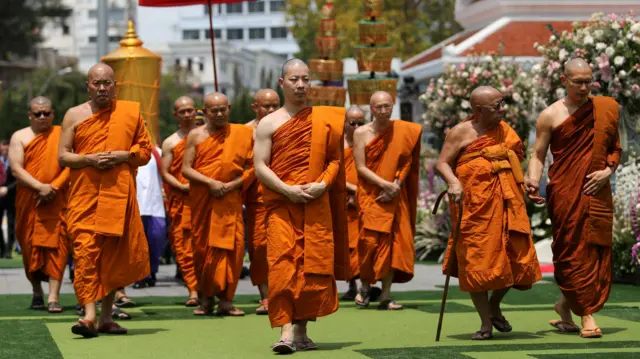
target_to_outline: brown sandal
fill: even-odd
[[[260,300],[260,305],[256,310],[256,314],[259,315],[267,315],[268,313],[268,301],[267,299],[264,299]]]
[[[494,338],[491,331],[483,331],[479,330],[472,335],[471,339],[474,340],[486,340]]]
[[[91,321],[84,319],[80,319],[77,324],[73,325],[71,329],[73,334],[80,335],[86,338],[93,338],[98,336],[98,332],[96,329],[95,323]]]
[[[550,320],[549,324],[563,333],[575,333],[580,332],[580,328],[574,323],[561,320]]]
[[[244,314],[246,313],[239,309],[234,306],[227,310],[221,310],[219,307],[217,313],[216,311],[216,315],[221,316],[240,317],[246,315]]]
[[[505,317],[501,315],[502,316],[496,317],[491,317],[490,319],[494,328],[500,332],[510,332],[512,331],[512,327]]]
[[[199,305],[199,301],[198,298],[194,297],[190,297],[185,303],[185,306],[188,307],[195,307]]]
[[[597,327],[593,329],[587,329],[583,328],[580,332],[580,337],[585,338],[591,339],[592,338],[601,338],[602,336],[602,332],[600,328]]]

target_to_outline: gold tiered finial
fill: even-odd
[[[137,33],[136,33],[133,20],[129,19],[128,22],[128,28],[125,35],[121,41],[120,40],[120,45],[124,47],[137,47],[142,45],[143,43],[138,37]]]

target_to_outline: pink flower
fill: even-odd
[[[610,20],[614,21],[616,20],[618,16],[614,13],[612,13],[608,15],[610,19]]]
[[[484,77],[487,78],[491,77],[492,75],[490,71],[484,71],[483,74]]]
[[[508,78],[504,80],[503,83],[505,86],[509,87],[513,82],[514,81],[510,78]]]
[[[465,70],[466,66],[466,65],[465,63],[461,63],[459,66],[460,71],[461,70]]]
[[[600,70],[600,76],[602,81],[609,82],[612,78],[612,73],[611,68],[609,62],[609,57],[605,54],[604,53],[597,57],[598,66]]]
[[[585,57],[586,53],[587,53],[585,49],[576,49],[574,52],[576,56],[581,57]]]
[[[632,90],[638,92],[636,91],[640,91],[640,85],[636,84],[633,84],[632,89]]]
[[[594,82],[592,86],[594,87],[592,88],[598,89],[602,88],[601,87],[600,83],[596,81],[597,82]]]

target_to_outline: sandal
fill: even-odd
[[[114,322],[108,322],[110,323],[103,324],[98,330],[100,333],[118,335],[127,334],[127,329]]]
[[[57,302],[49,302],[47,306],[47,309],[48,313],[60,313],[63,311],[63,307],[61,306],[59,302],[55,301]]]
[[[388,299],[379,303],[377,307],[378,310],[389,310],[393,311],[398,310],[402,310],[404,306],[397,304],[394,300],[390,299]]]
[[[30,309],[36,310],[40,310],[45,309],[43,296],[35,296],[35,294],[32,298]]]
[[[199,306],[197,309],[193,310],[193,314],[196,316],[205,316],[212,315],[213,311],[214,308],[216,303],[214,298],[209,298],[207,306],[206,304],[205,306],[203,302],[200,302]]]
[[[256,310],[256,315],[267,315],[268,313],[268,301],[267,299],[263,299],[261,300],[260,301],[260,305]]]
[[[199,305],[199,301],[197,297],[190,297],[185,303],[184,305],[187,307],[195,307]]]
[[[117,307],[124,308],[129,308],[136,307],[136,303],[129,298],[128,296],[124,295],[117,299],[114,303]]]
[[[358,302],[358,299],[356,295],[355,302],[356,306],[357,306],[361,308],[367,308],[369,305],[371,299],[369,295],[369,291],[364,289],[360,289],[359,294],[362,300]]]
[[[561,332],[564,333],[575,333],[580,332],[580,328],[574,323],[561,320],[552,320],[548,323],[557,329]]]
[[[512,327],[505,317],[501,315],[502,316],[496,317],[491,317],[490,319],[494,328],[500,332],[510,332],[512,331]]]
[[[280,354],[290,354],[294,353],[297,349],[295,344],[294,344],[292,340],[288,339],[281,339],[273,345],[272,348],[273,351]]]
[[[486,340],[494,338],[491,331],[485,331],[479,330],[472,335],[471,339],[474,340]]]
[[[358,293],[356,289],[350,289],[339,299],[342,301],[350,301],[355,300],[357,293]]]
[[[589,339],[594,338],[601,338],[602,336],[602,332],[600,328],[597,327],[593,329],[589,329],[583,328],[580,332],[580,337]]]
[[[233,305],[230,309],[226,310],[221,310],[219,306],[218,308],[218,312],[217,310],[216,315],[221,316],[240,317],[246,315],[244,314],[246,313],[239,309],[234,306]]]
[[[300,341],[296,341],[295,343],[296,349],[301,351],[316,350],[318,347],[311,339],[307,337]]]
[[[128,320],[132,319],[132,316],[121,309],[117,307],[112,307],[112,318],[115,319],[124,320]]]
[[[369,291],[369,296],[371,301],[377,301],[380,297],[382,293],[382,290],[378,287],[371,287]]]
[[[79,304],[77,304],[75,308],[77,316],[84,317],[85,315],[85,313],[84,306],[82,306]]]
[[[84,319],[80,319],[77,324],[73,325],[71,329],[73,334],[80,335],[86,338],[93,338],[98,336],[98,331],[96,330],[95,323],[91,321]]]

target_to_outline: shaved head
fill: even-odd
[[[360,107],[356,105],[353,105],[347,110],[346,114],[346,118],[347,120],[351,118],[356,117],[360,118],[360,117],[364,118],[365,114],[365,113]]]
[[[281,78],[285,78],[288,73],[294,68],[299,67],[306,68],[308,72],[309,69],[306,63],[303,61],[297,58],[293,58],[288,60],[283,64],[281,72]]]
[[[258,91],[257,91],[253,99],[255,103],[258,103],[271,98],[279,98],[277,92],[271,89],[262,89]]]
[[[114,80],[114,73],[113,69],[109,66],[105,64],[101,63],[100,63],[93,66],[89,69],[88,74],[89,79],[91,79],[97,77],[107,77],[111,79],[112,80]]]
[[[37,96],[30,101],[29,106],[30,110],[34,105],[49,107],[53,106],[51,100],[46,97],[42,96]]]
[[[490,104],[490,103],[494,102],[496,97],[502,97],[502,93],[496,89],[490,86],[479,86],[473,90],[470,96],[470,102],[472,107]]]
[[[227,96],[218,92],[214,92],[206,95],[204,103],[204,113],[208,120],[209,128],[218,129],[226,126],[229,120],[230,108]]]
[[[587,61],[582,58],[573,58],[565,63],[564,68],[564,75],[569,76],[575,72],[592,71],[592,69],[590,65]]]
[[[370,101],[370,105],[372,106],[376,103],[383,101],[389,101],[393,104],[393,98],[388,92],[382,91],[377,91],[371,96]]]
[[[227,105],[229,104],[227,96],[221,93],[217,92],[214,92],[207,94],[205,98],[205,104],[217,104],[215,105],[223,104]]]
[[[180,107],[184,105],[189,105],[194,108],[195,104],[193,100],[193,99],[188,96],[182,96],[180,97],[174,101],[174,110],[176,110]]]

